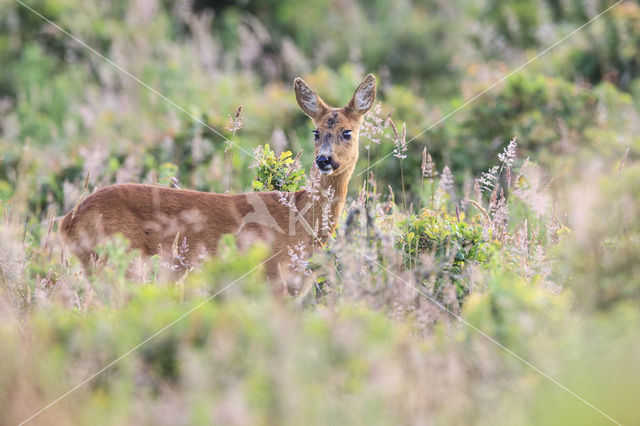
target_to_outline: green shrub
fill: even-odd
[[[525,157],[533,153],[549,157],[562,149],[558,146],[562,139],[563,132],[570,128],[573,136],[583,144],[587,139],[585,135],[589,129],[597,125],[596,115],[599,103],[597,95],[593,90],[557,79],[523,73],[515,75],[506,82],[504,88],[487,93],[482,102],[476,102],[467,109],[457,129],[450,129],[457,138],[458,142],[452,151],[453,170],[464,170],[464,165],[472,165],[472,171],[476,174],[487,167],[495,157],[499,148],[507,142],[508,138],[517,137],[520,157]],[[504,140],[496,144],[497,135],[503,135]]]
[[[436,264],[438,277],[437,281],[441,281],[445,277],[455,284],[457,297],[461,299],[470,292],[461,277],[465,267],[468,263],[486,264],[497,247],[496,245],[483,236],[483,228],[479,225],[466,223],[448,215],[424,209],[420,216],[413,215],[399,223],[400,234],[395,244],[397,248],[403,249],[405,267],[415,266],[419,261],[419,255],[426,252],[431,253]]]
[[[296,164],[296,159],[291,158],[292,154],[290,151],[282,152],[278,158],[267,143],[263,148],[256,149],[255,152],[257,159],[256,165],[257,171],[257,175],[252,184],[253,191],[282,191],[291,192],[296,191],[302,188],[306,182],[304,174],[304,170],[299,168]]]

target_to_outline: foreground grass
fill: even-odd
[[[55,219],[90,191],[111,183],[147,182],[220,192],[271,188],[274,176],[290,190],[303,182],[303,171],[281,168],[302,149],[301,164],[312,163],[311,123],[301,115],[289,86],[293,76],[302,75],[336,105],[343,103],[366,66],[380,77],[382,103],[366,118],[358,173],[403,144],[385,123],[388,111],[414,136],[495,82],[504,73],[597,13],[590,1],[567,5],[528,1],[478,2],[478,10],[436,2],[348,2],[351,7],[332,10],[333,2],[238,3],[218,13],[193,13],[181,2],[84,2],[82,9],[70,0],[28,3],[193,114],[185,116],[12,1],[0,0],[0,81],[0,424],[18,424],[72,390],[32,420],[34,424],[578,424],[640,423],[636,400],[640,389],[640,269],[640,129],[636,53],[638,7],[629,1],[407,146],[403,161],[391,156],[368,173],[353,178],[351,195],[334,240],[310,260],[297,258],[299,271],[314,283],[306,288],[302,276],[290,276],[291,297],[274,297],[259,267],[269,252],[262,246],[240,254],[228,240],[219,259],[209,261],[174,284],[163,280],[165,266],[156,261],[136,280],[126,275],[133,256],[120,241],[105,246],[109,261],[88,277],[58,242]],[[354,21],[363,50],[317,48],[320,44],[349,46]],[[268,142],[274,151],[256,151],[263,162],[251,170],[252,157],[242,154]],[[519,148],[509,154],[507,142],[517,135]],[[242,103],[242,127],[232,117]],[[548,380],[514,353],[557,381]],[[345,31],[326,31],[337,22]]]
[[[23,421],[80,384],[78,388],[33,419],[36,424],[92,423],[227,424],[384,424],[395,423],[468,424],[607,424],[607,415],[626,425],[638,422],[635,400],[640,384],[636,277],[631,269],[615,267],[618,277],[613,275],[608,257],[618,265],[632,265],[637,253],[635,216],[627,215],[638,203],[609,206],[609,219],[579,223],[570,231],[560,231],[560,239],[523,252],[517,227],[496,240],[492,255],[460,265],[458,251],[435,249],[418,255],[397,249],[403,242],[393,233],[407,228],[400,212],[378,216],[379,245],[370,243],[365,222],[345,234],[347,225],[343,223],[330,249],[316,256],[312,270],[317,283],[309,293],[287,298],[274,297],[259,268],[269,251],[259,245],[240,255],[231,241],[224,240],[220,258],[209,261],[177,283],[167,283],[149,273],[146,283],[128,280],[126,270],[133,256],[120,241],[109,245],[109,261],[93,277],[85,277],[73,258],[60,263],[58,249],[40,250],[17,231],[9,241],[8,227],[3,228],[4,239],[27,252],[20,270],[3,263],[0,387],[1,424],[14,424]],[[633,167],[615,177],[600,177],[600,203],[608,206],[610,197],[622,200],[640,188],[640,169]],[[595,271],[584,263],[597,235],[607,233],[608,241],[594,252],[601,264]],[[441,262],[453,253],[455,272]],[[522,357],[554,380],[545,377],[512,354]],[[556,380],[595,408],[560,388]],[[211,299],[212,294],[232,283],[230,287]],[[434,223],[426,210],[430,233]],[[10,297],[20,283],[28,284]],[[478,222],[480,229],[494,225]],[[449,312],[431,302],[442,303]]]

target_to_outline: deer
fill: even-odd
[[[283,271],[289,269],[289,249],[295,246],[304,247],[305,253],[310,253],[314,246],[326,244],[333,234],[346,200],[348,186],[358,158],[359,132],[364,116],[373,105],[376,95],[376,78],[370,73],[360,83],[347,105],[341,108],[329,107],[303,79],[295,78],[293,86],[299,108],[314,122],[313,139],[318,187],[316,192],[303,189],[295,192],[255,192],[243,194],[219,194],[157,185],[128,183],[107,186],[95,191],[64,216],[60,226],[60,231],[64,245],[77,256],[86,270],[90,270],[97,258],[95,247],[116,234],[122,234],[129,242],[129,249],[138,250],[143,257],[158,255],[164,260],[171,259],[177,244],[186,250],[184,263],[191,264],[204,254],[215,257],[222,234],[235,234],[238,247],[243,248],[258,238],[270,247],[272,255],[265,264],[265,275],[269,281],[282,279]],[[322,211],[332,219],[320,230],[318,224]]]

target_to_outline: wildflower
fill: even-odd
[[[369,142],[365,145],[365,149],[369,150],[371,143],[378,144],[380,143],[382,135],[387,124],[385,119],[381,116],[382,108],[380,101],[364,116],[360,131],[360,138],[363,138]]]
[[[172,245],[172,256],[171,261],[162,262],[161,265],[165,268],[173,272],[184,271],[190,272],[195,268],[187,258],[187,254],[190,249],[186,237],[184,237],[181,244],[179,244],[179,234],[177,234]]]
[[[308,267],[309,265],[309,261],[307,253],[306,246],[303,242],[299,242],[291,248],[291,246],[287,246],[290,261],[289,265],[293,271],[307,275],[312,274]]]
[[[328,234],[332,231],[332,227],[335,222],[331,220],[331,207],[333,203],[335,195],[335,189],[331,186],[326,192],[326,197],[327,199],[322,208],[322,224],[321,231]]]
[[[237,109],[235,115],[236,116],[229,115],[229,125],[224,128],[229,131],[234,133],[239,130],[243,127],[243,120],[241,116],[242,108],[244,108],[240,105]]]
[[[251,168],[256,168],[260,166],[261,159],[263,158],[263,151],[264,149],[262,145],[258,145],[253,151],[253,158],[256,160],[248,167]]]
[[[312,201],[316,201],[320,199],[319,189],[321,176],[317,167],[314,162],[310,175],[310,178],[307,183],[303,188],[307,194],[308,194]]]
[[[243,127],[243,121],[241,116],[242,108],[241,104],[236,111],[235,116],[229,115],[229,125],[224,128],[232,133],[235,137],[235,133]],[[225,148],[225,152],[233,147],[233,138],[231,141],[227,140],[227,147]]]
[[[278,195],[278,199],[281,204],[286,207],[297,210],[296,206],[294,202],[294,193],[291,193],[278,191],[277,193]]]
[[[432,159],[431,155],[427,153],[427,150],[425,146],[422,155],[422,163],[421,165],[422,177],[425,178],[431,179],[438,175],[438,173],[435,169],[435,163]]]
[[[481,177],[477,180],[481,195],[485,191],[492,191],[497,181],[499,173],[499,166],[494,166],[486,172],[482,172]]]
[[[507,147],[503,149],[503,152],[498,154],[498,159],[503,165],[503,167],[507,167],[509,170],[513,165],[513,163],[516,156],[516,150],[517,146],[516,139],[515,136],[509,143]]]
[[[454,178],[452,173],[449,167],[445,166],[442,172],[441,177],[439,184],[439,188],[444,192],[449,194],[453,191],[454,187]]]
[[[508,228],[508,224],[510,212],[508,206],[507,201],[502,190],[501,190],[500,196],[497,200],[493,209],[493,227],[496,232],[501,236],[507,232]]]
[[[407,158],[407,154],[402,154],[407,150],[406,133],[406,125],[407,124],[403,123],[401,135],[398,132],[395,124],[392,120],[388,120],[392,128],[394,135],[392,140],[393,140],[395,148],[394,147],[393,155],[397,158],[401,160]]]

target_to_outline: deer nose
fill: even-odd
[[[318,167],[321,171],[323,170],[327,170],[331,168],[332,168],[332,159],[331,157],[327,157],[323,155],[321,155],[316,158],[316,163]]]

